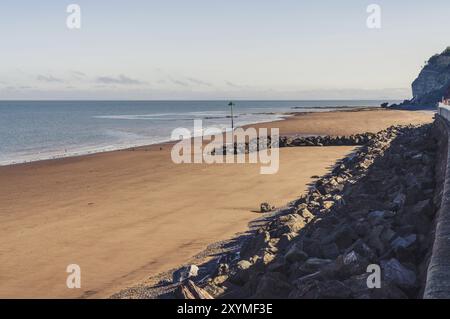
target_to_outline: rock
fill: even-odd
[[[296,245],[294,244],[288,251],[284,256],[286,260],[287,261],[291,263],[298,262],[302,262],[308,259],[308,255],[303,251]]]
[[[391,245],[394,250],[396,250],[400,248],[408,248],[412,246],[416,241],[417,240],[417,236],[414,234],[413,234],[406,237],[399,237],[392,241]]]
[[[245,242],[241,249],[241,250],[240,254],[242,258],[248,258],[257,254],[266,247],[269,242],[271,238],[269,232],[263,230],[259,230],[255,235],[255,237],[251,238]]]
[[[355,225],[355,232],[358,236],[363,237],[367,235],[368,232],[369,234],[370,229],[369,225],[365,219],[360,219]]]
[[[397,234],[390,228],[392,227],[386,226],[381,233],[380,236],[381,241],[385,244],[389,243]]]
[[[289,214],[279,218],[280,222],[283,226],[278,229],[278,230],[273,233],[277,237],[281,237],[282,234],[288,233],[297,232],[304,227],[305,224],[300,216],[296,214]]]
[[[237,269],[241,270],[245,270],[250,268],[252,265],[253,264],[246,260],[242,260],[237,263]]]
[[[267,273],[263,275],[258,284],[255,292],[251,299],[280,299],[287,298],[291,291],[292,287],[287,281],[286,277],[280,273],[272,272],[274,273]]]
[[[180,283],[186,281],[186,280],[197,276],[198,274],[199,268],[195,265],[188,265],[190,266],[183,267],[179,269],[173,273],[173,282],[176,283]]]
[[[317,272],[306,275],[294,280],[294,285],[297,287],[302,287],[300,286],[312,280],[319,280],[323,279],[322,271],[317,271]]]
[[[337,280],[331,280],[329,281],[323,282],[319,284],[320,292],[320,298],[327,299],[345,299],[350,297],[351,296],[351,292],[349,288],[343,283]]]
[[[359,168],[364,169],[362,170],[366,170],[373,164],[373,160],[369,159],[365,159],[360,163],[358,164]]]
[[[286,273],[289,267],[288,266],[286,262],[286,260],[284,256],[280,256],[282,257],[277,257],[268,265],[267,270],[271,272],[277,272]]]
[[[411,205],[415,203],[419,200],[421,200],[423,199],[423,195],[421,187],[418,183],[416,183],[412,185],[408,185],[406,199],[405,204],[407,205]]]
[[[369,289],[367,286],[367,278],[369,274],[360,274],[352,277],[342,282],[351,290],[352,298],[359,299],[404,299],[408,297],[398,288],[396,286],[389,283],[382,283],[381,288],[373,289]]]
[[[262,258],[258,255],[253,255],[255,256],[250,257],[248,261],[253,265],[261,259]],[[264,249],[263,253],[267,252]]]
[[[344,206],[346,202],[345,201],[343,197],[344,196],[339,195],[335,195],[334,194],[333,199],[335,203],[335,205],[342,206]],[[342,187],[342,189],[341,192],[343,189]],[[343,184],[342,186],[344,186]]]
[[[224,282],[228,280],[229,276],[227,275],[220,275],[213,277],[211,281],[216,285],[220,285],[224,283]]]
[[[429,200],[424,200],[417,203],[412,207],[410,208],[412,213],[417,214],[424,215],[431,218],[432,217],[433,217],[435,213],[431,200],[427,199]]]
[[[375,249],[378,253],[380,256],[383,252],[385,247],[383,243],[381,240],[381,234],[384,229],[384,225],[378,225],[372,229],[368,237],[368,244]]]
[[[414,272],[405,267],[397,260],[397,259],[393,258],[389,260],[385,260],[381,261],[381,266],[384,280],[393,283],[397,285],[401,288],[411,288],[415,286],[417,278]]]
[[[277,253],[279,249],[277,248],[277,244],[279,241],[279,239],[278,238],[274,238],[270,240],[267,246],[266,251],[272,253],[272,254],[276,254]]]
[[[405,183],[407,186],[411,186],[419,183],[417,178],[415,174],[409,173],[404,177]],[[408,156],[406,153],[405,156]]]
[[[340,278],[347,278],[353,275],[364,273],[369,263],[368,259],[358,254],[356,251],[352,250],[341,257],[341,255],[337,260],[337,272]]]
[[[297,215],[298,214],[302,217],[305,224],[313,220],[314,216],[307,208],[300,209],[302,210],[297,211]]]
[[[355,251],[351,251],[351,252],[345,255],[343,259],[343,263],[346,265],[353,264],[351,263],[356,263],[358,260],[358,256]]]
[[[358,239],[345,253],[349,253],[353,251],[357,253],[357,255],[358,255],[369,260],[374,260],[376,259],[376,255],[375,253],[362,239]]]
[[[279,250],[284,251],[288,248],[294,238],[296,238],[297,234],[298,233],[287,233],[289,234],[284,234],[281,236],[277,246]]]
[[[335,259],[338,255],[339,257],[339,250],[338,246],[334,243],[330,243],[332,244],[323,245],[321,249],[322,256],[327,259]]]
[[[344,164],[340,164],[340,165],[335,166],[333,170],[332,171],[333,175],[338,175],[338,174],[346,169],[346,166]]]
[[[308,280],[298,286],[297,289],[293,290],[289,297],[289,298],[294,299],[342,299],[349,298],[351,295],[350,289],[343,283],[339,281],[335,280],[325,281],[312,280]]]
[[[402,208],[405,203],[406,199],[406,195],[402,193],[399,192],[394,198],[393,200],[394,208],[398,210],[398,209]]]
[[[231,283],[241,286],[243,285],[250,280],[251,272],[253,264],[250,262],[246,260],[242,260],[238,262],[236,267],[237,269],[235,273],[229,279]]]
[[[194,295],[186,286],[182,285],[181,285],[176,289],[175,294],[176,298],[179,299],[192,299],[190,300],[196,299]]]
[[[371,298],[374,299],[407,299],[408,297],[403,291],[393,284],[385,283],[386,284],[382,284],[381,288],[377,289],[372,289],[372,294]]]
[[[220,263],[217,268],[215,275],[225,275],[229,273],[229,265],[225,263]]]
[[[355,275],[343,281],[343,282],[346,286],[350,290],[352,298],[359,299],[370,299],[372,291],[367,286],[367,279],[369,274],[365,273],[359,275]]]
[[[433,163],[433,159],[429,156],[426,154],[424,154],[422,158],[422,163],[427,166],[431,165]]]
[[[180,299],[214,299],[207,291],[197,286],[190,280],[188,280],[186,284],[181,284],[178,288],[176,292],[177,297]]]
[[[208,286],[207,284],[204,288],[211,296],[216,297],[222,296],[226,292],[226,288],[225,288],[220,284],[218,285],[213,283],[211,279],[209,282],[208,280]],[[231,286],[229,285],[231,284],[227,283],[228,286]]]
[[[300,285],[300,286],[292,291],[288,297],[290,299],[318,299],[320,296],[320,290],[318,286],[319,281],[315,280],[308,280]]]
[[[275,208],[275,207],[270,205],[269,203],[265,202],[263,203],[261,203],[260,207],[260,211],[261,213],[265,213],[273,211]]]
[[[393,154],[391,157],[391,162],[393,166],[397,166],[397,167],[401,166],[403,162],[402,158],[400,154]]]
[[[314,200],[310,200],[308,208],[313,211],[314,211],[315,208],[320,208],[321,206],[319,202],[313,199]]]
[[[405,207],[404,212],[400,217],[400,224],[405,225],[413,225],[416,231],[421,234],[428,234],[431,226],[431,222],[430,218],[426,215],[422,209],[424,209],[421,201],[418,205],[410,206]]]
[[[275,259],[275,255],[273,253],[269,252],[265,252],[262,257],[262,262],[263,260],[264,265],[266,265],[270,263]]]
[[[373,211],[369,213],[368,217],[371,219],[380,218],[387,218],[394,217],[395,215],[395,213],[391,211],[384,211],[376,210],[378,211]]]
[[[415,228],[413,225],[402,225],[396,229],[398,235],[401,236],[407,236],[414,232]]]
[[[324,201],[323,203],[323,207],[326,209],[331,209],[335,204],[335,202],[333,201]]]
[[[418,153],[420,154],[417,154],[413,156],[412,157],[411,159],[419,162],[423,162],[422,161],[424,154],[422,153]]]
[[[374,227],[379,225],[383,225],[385,222],[384,218],[380,217],[374,217],[372,218],[368,218],[368,220],[370,228],[374,228]]]
[[[301,271],[307,274],[309,274],[315,272],[328,265],[332,263],[332,260],[327,259],[315,258],[310,258],[305,261],[305,262],[300,268]]]
[[[413,234],[410,235],[405,237],[397,237],[393,242],[392,240],[391,246],[393,249],[395,253],[397,258],[401,261],[408,262],[414,262],[415,259],[417,254],[415,250],[417,239],[417,235]]]
[[[354,241],[356,238],[355,233],[351,227],[345,224],[342,224],[335,232],[325,238],[322,242],[322,244],[335,243],[338,247],[340,249],[346,248],[350,246]]]
[[[303,250],[308,256],[313,257],[320,257],[320,252],[321,244],[319,240],[318,239],[304,238],[303,241]]]

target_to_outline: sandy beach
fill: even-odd
[[[176,165],[170,159],[170,143],[128,150],[103,153],[77,157],[0,167],[0,297],[60,298],[87,297],[102,298],[154,275],[182,264],[214,242],[231,238],[235,234],[246,230],[249,222],[261,215],[255,212],[261,202],[267,201],[277,206],[282,206],[299,196],[306,190],[313,176],[325,174],[336,161],[353,151],[353,146],[288,148],[280,150],[280,171],[274,175],[259,175],[260,164],[188,164]],[[344,135],[367,132],[376,132],[394,124],[415,124],[432,122],[432,113],[377,109],[373,110],[305,113],[290,117],[286,120],[253,125],[257,127],[279,127],[281,135],[301,134]],[[82,289],[67,289],[66,284],[66,266],[74,263],[81,266]]]

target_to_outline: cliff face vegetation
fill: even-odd
[[[437,54],[431,57],[420,73],[416,80],[412,84],[413,98],[410,102],[417,105],[434,105],[442,99],[449,90],[450,86],[450,46],[445,51],[440,54]]]

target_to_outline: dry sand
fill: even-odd
[[[305,113],[300,113],[283,121],[275,121],[270,123],[256,124],[251,126],[256,127],[265,127],[270,128],[279,126],[281,135],[303,134],[318,135],[349,135],[357,133],[372,132],[377,132],[392,125],[402,125],[422,123],[425,121],[432,121],[433,113],[429,111],[408,111],[380,109],[368,109],[363,110],[327,112]]]
[[[260,164],[209,165],[201,164],[174,165],[170,158],[170,145],[164,145],[161,151],[159,145],[130,150],[105,153],[72,158],[46,161],[0,168],[0,297],[105,297],[121,289],[181,264],[213,242],[230,238],[236,233],[246,230],[248,222],[260,216],[253,212],[263,200],[278,206],[283,205],[301,195],[311,181],[311,176],[325,174],[334,162],[352,151],[352,147],[300,148],[280,149],[280,173],[273,175],[259,175]],[[431,113],[379,110],[375,111],[319,113],[304,114],[284,121],[255,125],[259,127],[280,127],[282,134],[328,134],[339,135],[370,131],[374,132],[394,124],[431,122]],[[73,263],[80,264],[82,289],[71,289],[66,288],[66,266]]]

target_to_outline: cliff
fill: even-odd
[[[434,105],[439,102],[449,89],[450,87],[450,46],[445,51],[440,54],[437,54],[431,57],[421,71],[417,79],[412,84],[413,99],[409,102],[412,104],[419,105]]]

